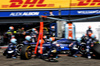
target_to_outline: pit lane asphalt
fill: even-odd
[[[2,51],[4,51],[4,49],[0,49],[0,66],[100,66],[100,59],[89,59],[82,57],[75,58],[73,57],[65,56],[65,55],[60,57],[59,59],[58,57],[58,62],[48,62],[41,59],[35,59],[33,58],[29,60],[20,60],[19,56],[17,59],[8,58],[10,59],[4,58],[6,57],[2,55]]]

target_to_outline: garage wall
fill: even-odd
[[[98,33],[97,28],[100,28],[100,22],[82,22],[80,23],[74,23],[76,27],[76,37],[80,37],[84,34],[86,34],[86,30],[88,29],[88,26],[91,26],[94,34],[96,35],[97,39],[100,39]]]

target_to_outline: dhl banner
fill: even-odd
[[[69,6],[69,2],[68,4],[69,0],[0,0],[0,9],[31,9],[36,8],[34,9],[42,8],[40,9],[45,8],[56,8],[63,7],[64,8]]]
[[[100,7],[100,0],[0,0],[0,9],[37,9],[50,8],[86,8],[89,7],[87,8],[92,7]]]

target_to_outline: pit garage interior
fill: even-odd
[[[41,21],[40,17],[4,17],[0,18],[0,38],[1,36],[0,41],[1,42],[0,45],[3,45],[5,41],[4,37],[5,33],[9,28],[9,26],[14,26],[14,30],[16,30],[16,31],[21,28],[24,27],[25,28],[25,32],[26,31],[32,28],[37,28],[37,30],[39,30],[40,22]],[[54,16],[54,18],[65,19],[71,21],[69,20],[77,19],[86,18],[83,20],[73,21],[73,23],[80,23],[85,22],[83,23],[92,22],[100,22],[100,17],[92,18],[93,19],[88,19],[88,17],[92,17],[97,16],[99,15],[77,15],[73,16]],[[43,20],[44,24],[44,27],[48,27],[49,28],[50,27],[50,23],[54,23],[58,21],[57,20],[47,19],[44,18]]]

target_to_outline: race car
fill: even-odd
[[[50,61],[55,59],[53,58],[57,58],[56,57],[60,51],[60,49],[61,49],[59,45],[55,44],[53,44],[50,42],[45,42],[47,43],[43,43],[43,48],[42,46],[43,50],[43,54],[42,55],[39,53],[40,45],[38,46],[37,53],[35,57],[38,57],[44,59],[42,60],[48,59]],[[23,59],[28,60],[26,59],[31,59],[32,57],[33,54],[34,56],[34,50],[36,46],[36,43],[30,43],[26,45],[24,45],[21,49],[20,54],[20,58]]]

